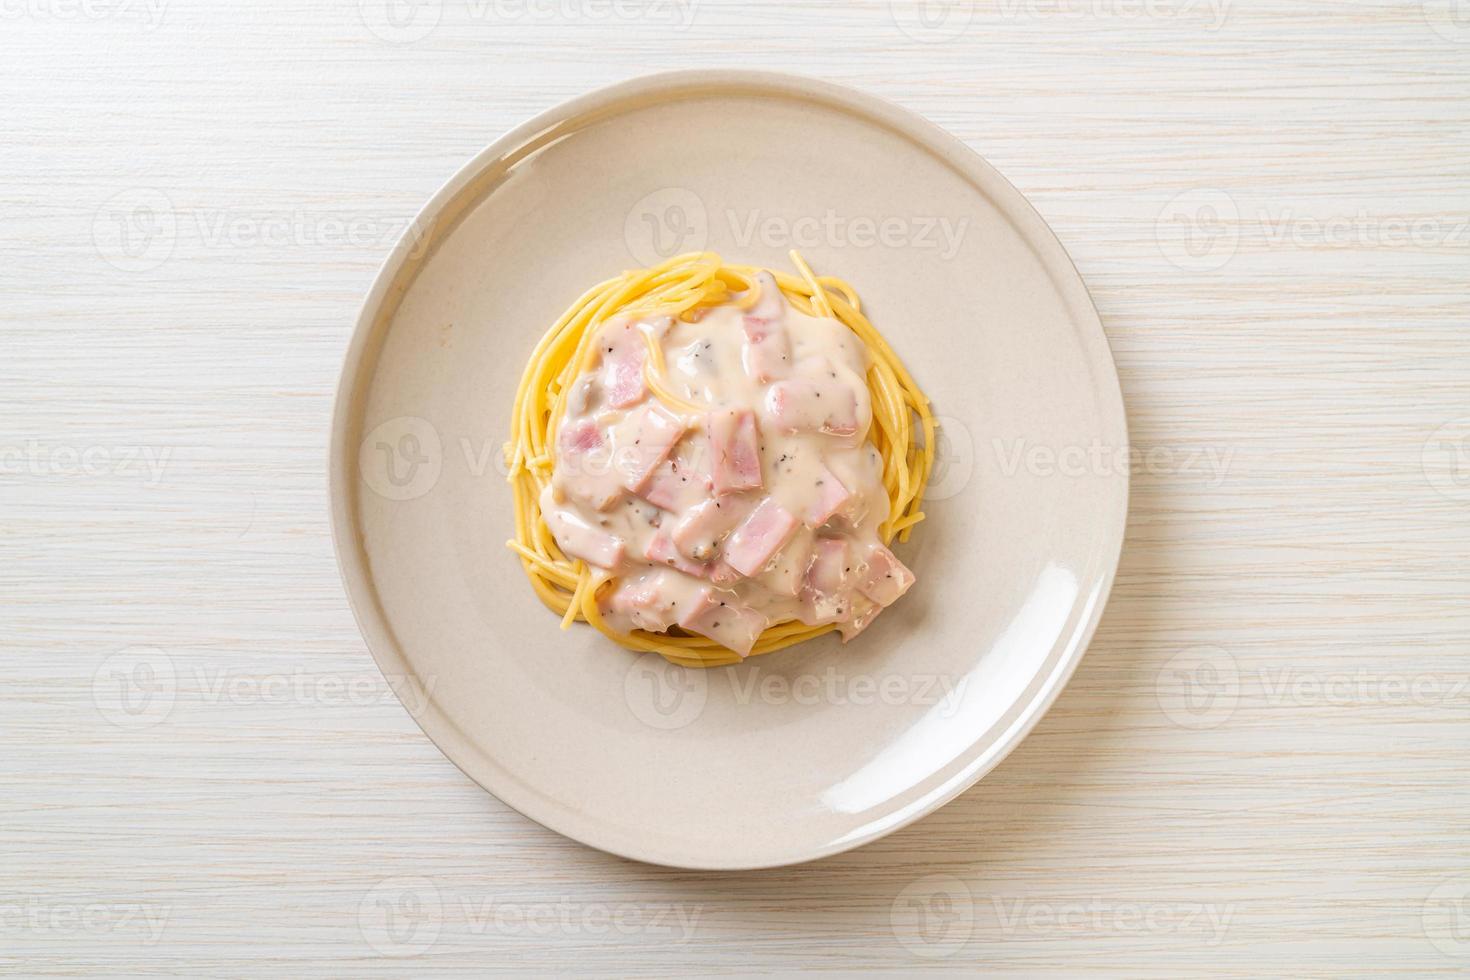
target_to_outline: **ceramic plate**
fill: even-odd
[[[463,771],[510,806],[564,835],[623,856],[677,867],[725,869],[783,865],[836,853],[882,836],[936,809],[992,769],[1034,725],[1075,669],[1101,613],[1120,552],[1127,498],[1125,417],[1110,351],[1083,283],[1050,230],[1015,189],[963,144],[907,111],[842,87],[785,75],[721,71],[658,75],[604,89],[551,110],[494,142],[435,195],[383,267],[362,309],[337,396],[331,451],[333,533],[350,600],[372,654],[424,730]],[[704,247],[737,262],[785,267],[792,246],[818,271],[844,277],[931,399],[945,433],[925,521],[899,550],[919,584],[848,646],[830,637],[733,667],[695,672],[620,650],[583,625],[566,632],[536,599],[505,542],[511,535],[511,499],[501,459],[513,393],[533,343],[585,288],[623,269]]]

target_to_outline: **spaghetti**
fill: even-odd
[[[507,544],[518,556],[538,598],[561,617],[563,628],[584,620],[627,649],[654,652],[681,666],[705,667],[737,662],[742,654],[707,636],[683,630],[619,629],[609,622],[601,602],[617,584],[613,570],[566,553],[543,511],[544,495],[562,492],[552,486],[561,432],[578,382],[614,351],[597,339],[608,321],[651,316],[686,326],[723,307],[748,312],[761,300],[761,282],[774,284],[784,302],[804,316],[837,321],[857,340],[871,412],[853,445],[870,446],[880,465],[882,494],[888,499],[886,513],[874,516],[881,545],[907,540],[914,526],[925,518],[921,506],[934,461],[936,424],[928,401],[892,349],[865,316],[855,290],[840,278],[816,275],[795,251],[790,255],[799,275],[728,264],[711,252],[681,254],[653,267],[622,273],[584,292],[536,344],[519,384],[513,409],[511,440],[504,446],[515,509],[515,537]],[[692,427],[708,426],[710,405],[671,382],[664,348],[655,329],[641,329],[641,381],[663,415],[683,419]],[[765,624],[749,649],[750,656],[769,653],[840,628],[836,622],[810,624],[790,616]]]

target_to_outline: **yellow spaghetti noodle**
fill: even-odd
[[[755,267],[725,264],[716,253],[707,252],[679,255],[651,268],[625,272],[588,289],[551,327],[534,348],[515,395],[511,437],[505,449],[515,508],[515,537],[507,544],[518,556],[537,596],[563,619],[563,628],[584,620],[627,649],[656,652],[675,663],[695,668],[739,662],[738,654],[703,636],[614,631],[600,616],[597,596],[613,580],[607,573],[563,554],[542,517],[538,499],[552,477],[558,426],[565,414],[567,393],[597,355],[591,343],[598,326],[616,315],[655,313],[689,318],[699,308],[732,303],[747,309],[759,298]],[[934,461],[935,424],[927,399],[888,344],[863,314],[855,291],[843,280],[815,274],[794,250],[790,256],[800,275],[771,271],[786,300],[805,315],[833,317],[859,337],[870,355],[867,376],[874,424],[868,435],[882,459],[882,481],[890,502],[888,517],[878,528],[883,542],[904,541],[924,515],[920,507]],[[809,626],[795,619],[770,625],[758,639],[750,655],[770,653],[831,631],[834,625]],[[683,414],[706,410],[677,396],[664,384],[664,357],[650,333],[644,380],[655,396]]]

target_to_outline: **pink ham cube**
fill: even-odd
[[[823,538],[817,540],[802,590],[802,597],[809,609],[812,623],[836,622],[850,615],[852,595],[848,586],[851,566],[848,543],[842,539]]]
[[[868,601],[859,595],[853,595],[852,608],[845,613],[849,618],[839,622],[838,629],[845,643],[862,633],[883,611],[885,607]]]
[[[569,455],[585,454],[603,446],[604,438],[598,425],[592,419],[579,419],[559,432],[559,442],[563,452]]]
[[[812,536],[808,531],[800,530],[758,579],[760,584],[776,594],[795,597],[801,593],[808,567],[813,557]]]
[[[643,499],[662,509],[673,510],[677,504],[680,492],[680,476],[673,470],[671,461],[666,461],[656,468],[649,480],[640,493]]]
[[[675,622],[674,592],[668,580],[668,573],[660,571],[649,575],[620,582],[608,599],[608,609],[628,619],[635,628],[656,632],[662,632]]]
[[[682,437],[685,430],[684,423],[658,404],[648,404],[630,415],[617,426],[614,463],[623,486],[634,493],[640,493]]]
[[[791,377],[773,384],[766,391],[763,408],[766,421],[785,433],[816,432],[842,437],[850,437],[859,433],[868,423],[870,410],[866,389],[846,371],[839,371],[824,357],[810,357],[800,361]]]
[[[710,478],[700,471],[693,461],[675,456],[660,464],[640,493],[643,499],[664,510],[679,511],[697,502],[708,498],[711,487]]]
[[[734,651],[742,658],[747,657],[767,623],[766,617],[738,600],[734,593],[722,590],[703,589],[692,607],[683,611],[678,622],[681,627],[704,636]]]
[[[644,558],[651,562],[667,566],[689,575],[702,578],[708,576],[708,571],[704,563],[693,561],[686,558],[678,551],[669,535],[660,529],[650,539],[645,549]]]
[[[556,469],[555,480],[564,491],[602,511],[609,509],[622,495],[622,488],[611,472],[610,451],[604,433],[595,421],[588,419],[579,419],[561,429],[558,435],[559,456]]]
[[[897,559],[889,549],[880,544],[874,546],[867,556],[867,569],[858,580],[857,587],[865,596],[884,607],[889,606],[906,592],[916,579],[913,573]]]
[[[790,361],[790,346],[786,329],[780,320],[766,317],[746,314],[742,319],[744,342],[742,349],[742,363],[747,374],[757,382],[766,383],[787,373]]]
[[[758,291],[756,303],[747,311],[750,316],[768,320],[775,320],[783,317],[786,309],[785,299],[773,275],[768,271],[757,272],[755,285]]]
[[[767,391],[765,402],[767,414],[786,433],[809,431],[847,437],[857,434],[858,426],[856,398],[849,386],[823,385],[804,379],[789,379],[773,384]]]
[[[592,526],[574,512],[554,505],[547,507],[550,499],[543,499],[543,516],[558,546],[567,555],[610,570],[616,569],[623,561],[626,548],[622,539]]]
[[[711,476],[714,489],[720,494],[762,487],[758,434],[754,414],[747,410],[730,410],[711,413],[705,418],[711,459]]]
[[[750,512],[749,501],[739,496],[726,495],[705,500],[686,511],[673,527],[672,536],[675,545],[681,553],[696,561],[707,562],[714,558],[721,542]]]
[[[724,548],[724,561],[744,576],[757,575],[772,557],[788,540],[797,526],[797,519],[768,496],[729,537]]]
[[[813,529],[821,527],[851,498],[851,494],[843,483],[829,470],[824,466],[820,466],[818,471],[811,501],[803,517],[804,524]]]
[[[616,408],[625,408],[640,402],[646,394],[643,372],[647,352],[646,343],[640,331],[630,323],[604,331],[600,339],[603,368],[602,382],[607,393],[608,404]]]
[[[723,587],[728,587],[733,585],[744,577],[722,559],[717,559],[708,565],[709,580],[714,584]]]
[[[843,590],[851,567],[848,558],[848,544],[844,539],[824,538],[818,540],[815,545],[813,559],[807,574],[807,580],[811,589],[826,595],[836,595]]]

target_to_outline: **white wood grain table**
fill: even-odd
[[[1452,973],[1470,967],[1470,564],[1470,10],[1445,0],[996,0],[992,3],[737,3],[720,0],[476,0],[217,3],[206,0],[3,0],[0,4],[0,514],[0,971],[22,975],[314,976],[589,972],[636,975],[828,970],[1375,975]],[[650,71],[702,65],[792,69],[855,85],[920,111],[986,155],[1048,218],[1090,284],[1117,357],[1136,445],[1130,525],[1116,590],[1088,659],[1038,731],[993,774],[939,813],[879,843],[812,866],[709,876],[647,867],[596,853],[532,824],[467,781],[422,735],[379,677],[347,610],[327,533],[324,448],[333,386],[358,303],[389,246],[427,196],[475,151],[528,115],[589,88]]]

